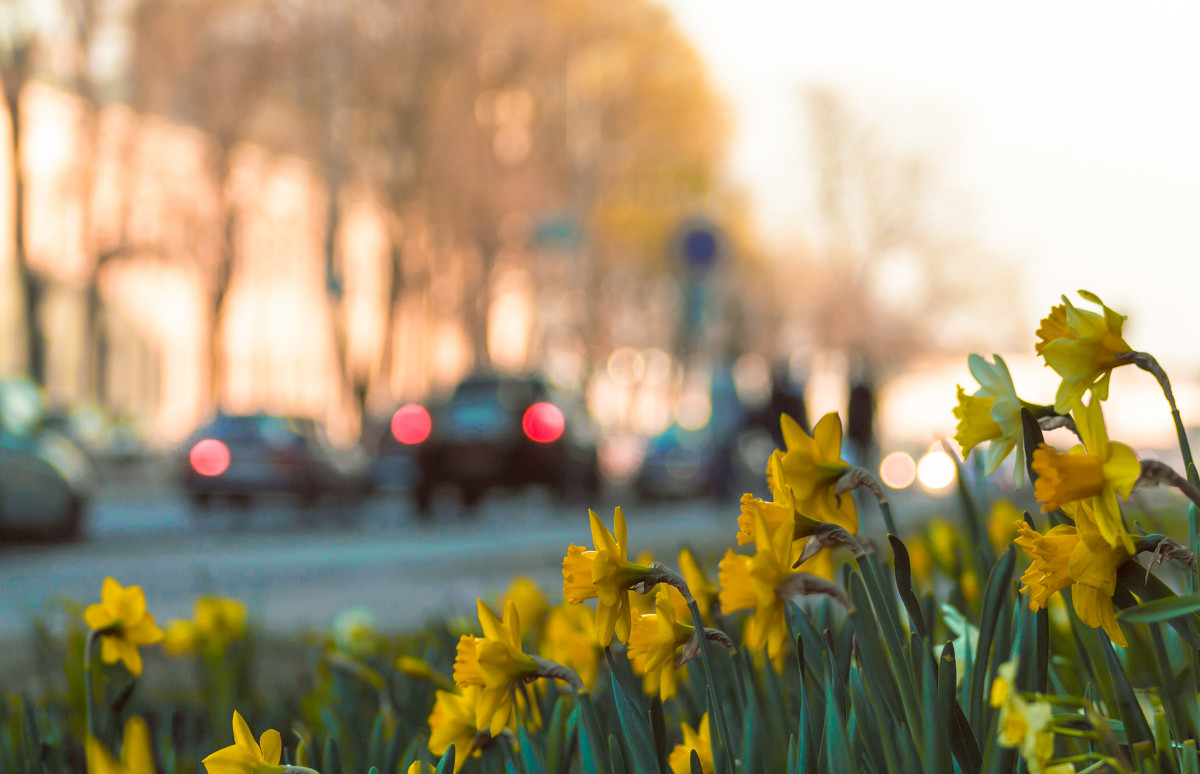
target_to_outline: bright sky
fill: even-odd
[[[1200,351],[1195,334],[1200,274],[1200,45],[1200,5],[1179,0],[1157,0],[1153,3],[1058,0],[1011,0],[1002,4],[965,3],[955,0],[826,0],[663,0],[709,62],[714,79],[734,106],[740,130],[733,161],[734,171],[750,188],[766,235],[776,241],[803,230],[808,193],[801,93],[809,85],[831,85],[899,135],[945,152],[936,159],[942,174],[972,205],[976,233],[991,247],[1011,257],[1023,277],[1025,297],[1019,301],[1032,336],[1038,320],[1061,293],[1087,287],[1129,318],[1126,339],[1189,376],[1200,374]]]

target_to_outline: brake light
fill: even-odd
[[[193,468],[198,474],[211,477],[220,475],[228,469],[231,457],[228,447],[221,441],[214,439],[206,439],[200,441],[193,446],[189,454],[189,460]]]
[[[396,440],[404,444],[411,445],[423,442],[429,435],[431,431],[431,417],[425,408],[416,404],[409,404],[402,407],[395,412],[391,421],[391,431]]]
[[[565,422],[562,412],[551,403],[541,402],[530,406],[523,415],[522,426],[527,437],[536,442],[543,443],[550,443],[561,437],[565,426]]]

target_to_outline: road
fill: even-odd
[[[352,515],[334,510],[318,510],[314,523],[302,524],[286,503],[260,505],[249,512],[219,511],[202,520],[194,519],[183,497],[169,486],[150,481],[107,487],[90,507],[84,540],[67,545],[3,546],[0,555],[0,637],[26,632],[33,617],[61,621],[63,598],[85,604],[97,601],[105,575],[145,588],[149,608],[160,622],[190,616],[194,598],[207,592],[245,599],[257,624],[269,630],[325,629],[337,613],[355,605],[369,605],[384,630],[399,631],[448,614],[473,616],[476,596],[492,601],[516,574],[530,575],[555,599],[561,596],[561,561],[570,543],[592,546],[585,505],[563,506],[538,492],[488,497],[469,515],[450,503],[440,503],[430,521],[419,520],[405,497],[377,497],[360,504]],[[647,550],[673,566],[681,546],[690,545],[715,576],[716,562],[727,547],[735,546],[737,502],[686,501],[624,505],[632,554]],[[953,514],[954,500],[898,493],[892,504],[898,519],[923,517],[938,508]],[[865,534],[883,536],[874,505],[865,505],[861,522]],[[593,507],[610,526],[617,495]]]
[[[102,495],[88,514],[85,540],[67,545],[5,546],[0,551],[0,636],[20,633],[36,615],[52,621],[64,598],[87,604],[97,600],[105,575],[145,588],[149,608],[160,621],[190,616],[192,601],[201,594],[214,593],[244,598],[258,624],[270,630],[324,629],[338,612],[354,605],[371,606],[381,627],[396,631],[445,614],[473,615],[475,597],[494,598],[515,574],[529,574],[553,596],[561,594],[561,561],[569,544],[591,545],[586,506],[562,507],[537,493],[488,498],[470,515],[446,506],[428,522],[419,521],[405,498],[375,498],[358,506],[356,516],[317,512],[317,519],[329,516],[328,523],[301,524],[287,503],[266,504],[246,513],[219,511],[203,521],[193,521],[184,499],[166,490],[146,492],[127,491]],[[734,540],[737,504],[720,508],[704,500],[625,509],[634,550],[650,550],[672,564],[682,544],[715,555]],[[605,505],[595,510],[611,525],[613,505]]]

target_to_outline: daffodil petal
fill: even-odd
[[[270,765],[277,765],[281,758],[282,749],[281,736],[277,730],[269,729],[262,734],[260,741],[260,748],[263,760]]]

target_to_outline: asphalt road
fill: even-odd
[[[420,520],[403,496],[373,498],[350,509],[321,508],[304,520],[287,502],[261,504],[246,512],[219,510],[207,518],[195,519],[182,495],[165,483],[137,480],[106,487],[92,504],[85,525],[85,539],[66,545],[0,545],[0,637],[19,635],[38,616],[54,627],[64,614],[64,599],[86,604],[96,601],[105,576],[144,587],[149,607],[160,622],[190,616],[194,598],[207,592],[245,599],[257,624],[271,631],[324,630],[338,612],[360,604],[372,608],[380,627],[393,632],[420,625],[430,618],[461,614],[473,617],[476,597],[493,600],[518,573],[534,577],[553,599],[561,598],[561,561],[570,543],[591,546],[586,504],[563,506],[538,491],[488,497],[469,514],[452,502],[437,502],[432,519]],[[591,506],[611,526],[614,505],[622,503],[628,524],[631,554],[646,550],[674,566],[680,547],[690,546],[716,577],[716,561],[735,541],[738,504],[696,500],[638,504],[616,492]],[[910,490],[894,493],[892,506],[901,527],[940,511],[951,517],[958,509],[955,497],[931,497]],[[882,539],[883,531],[874,504],[862,505],[862,533]]]
[[[245,599],[257,623],[270,630],[324,629],[339,611],[359,604],[371,607],[381,627],[396,630],[419,625],[430,617],[473,613],[476,596],[491,600],[519,573],[534,577],[552,597],[561,594],[561,561],[570,543],[591,546],[586,505],[562,506],[537,492],[488,498],[470,514],[446,501],[427,522],[418,519],[406,498],[374,498],[351,509],[320,509],[304,520],[288,502],[262,504],[247,512],[220,510],[203,519],[193,519],[185,500],[168,489],[153,487],[104,492],[89,511],[83,541],[62,545],[11,545],[0,548],[0,635],[18,634],[37,616],[53,624],[62,614],[64,599],[86,604],[96,601],[105,576],[144,587],[149,608],[160,621],[190,616],[193,599],[208,592]],[[625,507],[633,550],[649,550],[672,564],[681,545],[716,558],[736,533],[737,503],[719,506],[706,500]],[[595,508],[611,526],[613,503]]]

